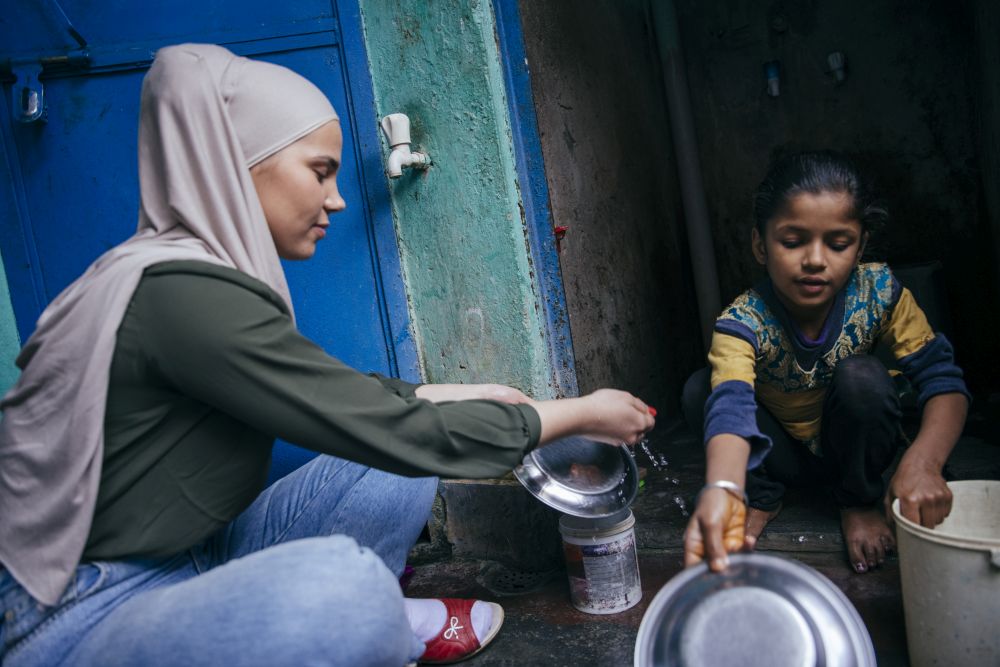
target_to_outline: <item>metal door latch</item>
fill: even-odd
[[[45,6],[50,12],[54,12],[56,20],[61,22],[68,33],[80,47],[65,55],[28,59],[11,60],[5,63],[15,78],[11,96],[13,116],[18,122],[29,123],[45,119],[44,87],[39,78],[44,67],[62,68],[67,67],[73,69],[89,67],[88,43],[75,28],[57,0],[50,0]]]
[[[27,123],[36,121],[42,118],[44,113],[44,88],[38,78],[43,68],[40,62],[12,65],[11,69],[15,79],[11,97],[13,117],[20,122]]]
[[[14,79],[11,97],[12,115],[18,122],[29,123],[45,119],[46,110],[44,85],[39,78],[45,69],[51,73],[56,72],[86,70],[90,65],[90,56],[87,50],[79,50],[62,55],[44,57],[36,59],[14,59],[0,62],[0,73],[10,72]]]

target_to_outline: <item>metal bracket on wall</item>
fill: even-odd
[[[32,59],[9,60],[2,69],[8,70],[14,77],[11,98],[13,118],[22,123],[30,123],[45,119],[45,109],[44,86],[40,79],[43,70],[78,69],[85,69],[89,67],[89,55],[85,50],[62,55]]]
[[[11,96],[12,104],[12,115],[18,122],[27,123],[37,121],[43,117],[44,107],[44,87],[38,78],[42,71],[42,65],[38,62],[18,65],[11,68],[15,81]]]
[[[19,122],[28,123],[45,120],[44,86],[39,78],[44,68],[51,67],[59,68],[84,69],[89,67],[88,43],[76,29],[57,0],[49,0],[48,7],[56,19],[62,23],[67,32],[78,45],[79,49],[68,54],[48,57],[27,58],[11,60],[4,64],[14,77],[14,83],[11,96],[13,117]]]

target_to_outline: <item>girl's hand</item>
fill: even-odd
[[[739,551],[745,547],[745,537],[746,507],[742,502],[723,489],[717,488],[706,488],[701,495],[696,508],[687,526],[684,542],[684,557],[685,567],[690,567],[707,558],[710,570],[716,572],[722,571],[728,564],[727,553]]]
[[[594,440],[614,445],[637,444],[655,424],[655,411],[638,398],[627,392],[613,389],[600,389],[582,398],[583,413],[581,417],[588,425],[586,436]]]
[[[415,395],[419,398],[425,399],[435,403],[478,399],[495,401],[512,404],[532,402],[529,397],[517,389],[508,386],[497,384],[426,384],[417,388]]]
[[[916,438],[904,454],[895,473],[890,481],[885,498],[886,519],[892,521],[891,504],[896,497],[900,499],[900,513],[909,520],[929,528],[937,525],[947,517],[952,508],[952,494],[940,473],[962,431],[967,413],[968,401],[962,393],[945,393],[931,397],[924,406],[920,429]]]
[[[920,525],[931,528],[942,522],[951,511],[953,495],[941,474],[940,467],[912,456],[904,455],[890,482],[885,498],[886,517],[890,522],[892,517],[891,506],[893,499],[900,498],[900,513],[906,518]]]

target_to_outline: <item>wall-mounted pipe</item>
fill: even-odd
[[[687,81],[683,63],[680,38],[674,0],[650,0],[651,11],[665,85],[668,111],[679,177],[699,315],[699,320],[706,350],[710,343],[714,322],[721,309],[719,284],[708,213],[701,172]]]

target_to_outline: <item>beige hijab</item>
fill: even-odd
[[[188,44],[160,49],[143,83],[138,142],[141,207],[137,234],[99,258],[46,308],[17,360],[23,374],[0,404],[0,562],[34,598],[46,605],[55,605],[72,577],[89,536],[102,468],[104,419],[110,366],[120,323],[145,267],[169,260],[192,259],[233,267],[268,284],[291,305],[286,281],[248,168],[338,116],[326,98],[314,85],[286,68],[238,57],[219,46]]]

